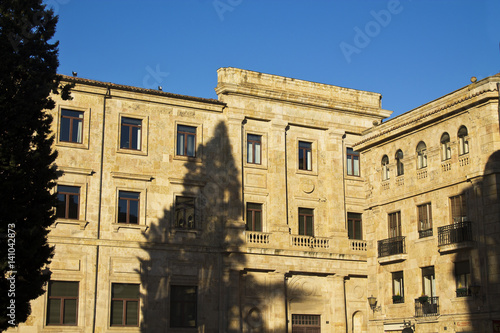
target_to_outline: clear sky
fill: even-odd
[[[60,17],[55,39],[59,40],[59,73],[69,75],[75,70],[79,77],[147,88],[162,86],[164,91],[198,97],[217,98],[214,89],[217,83],[217,69],[221,67],[234,67],[345,87],[382,93],[382,108],[394,111],[393,116],[405,112],[468,84],[472,75],[480,79],[500,72],[500,1],[496,0],[358,0],[136,0],[44,0]]]

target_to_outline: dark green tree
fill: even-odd
[[[70,86],[60,87],[60,79],[56,73],[58,65],[58,42],[50,42],[54,34],[58,17],[39,0],[0,0],[0,208],[0,331],[25,321],[31,312],[30,301],[43,294],[45,285],[50,277],[45,268],[53,254],[53,248],[47,243],[48,227],[54,222],[53,211],[56,201],[55,194],[50,194],[57,177],[54,163],[57,153],[52,149],[53,137],[50,130],[52,118],[46,111],[54,108],[55,103],[49,96],[51,92],[56,93],[61,92],[63,98],[69,98]]]

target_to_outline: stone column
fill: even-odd
[[[330,324],[332,332],[345,333],[347,324],[346,319],[345,294],[344,281],[345,275],[335,275],[333,276],[328,276],[327,278],[331,287],[333,297],[331,301],[331,306],[333,310],[333,316],[330,318],[332,319]]]

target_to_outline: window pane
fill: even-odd
[[[188,135],[187,138],[187,156],[194,157],[195,155],[195,136],[191,135]]]
[[[64,302],[64,308],[63,323],[66,324],[76,324],[77,322],[77,300],[75,299],[66,299]]]
[[[129,148],[130,146],[130,127],[128,126],[123,126],[122,124],[121,129],[121,135],[120,148]]]
[[[72,121],[68,118],[61,117],[60,134],[60,141],[70,141],[70,121]]]
[[[78,282],[66,281],[50,281],[49,284],[49,296],[54,297],[78,297]]]
[[[177,136],[177,155],[184,155],[184,149],[185,145],[184,140],[184,134],[178,133]]]
[[[260,143],[255,143],[255,162],[256,164],[260,164],[261,162],[261,147]]]
[[[348,220],[348,238],[350,239],[354,239],[354,225],[353,220]]]
[[[111,305],[111,325],[123,325],[123,301],[121,300],[112,300]]]
[[[261,220],[261,211],[255,211],[255,231],[262,231]]]
[[[180,132],[184,132],[196,134],[196,127],[182,125],[178,125],[178,131]]]
[[[307,150],[307,158],[306,156],[307,162],[307,170],[312,170],[312,154],[311,150]]]
[[[140,145],[141,138],[140,134],[141,132],[140,128],[134,127],[132,129],[131,148],[134,149],[140,150],[141,146]]]
[[[355,225],[355,232],[354,239],[358,239],[360,240],[362,239],[362,235],[361,222],[360,220],[356,220],[354,221]]]
[[[354,156],[353,162],[353,166],[354,170],[353,171],[353,175],[358,176],[359,176],[360,172],[359,174],[359,156]]]
[[[253,154],[253,143],[249,142],[247,142],[247,162],[250,163],[254,163]]]
[[[349,155],[347,157],[347,174],[349,175],[353,175],[353,168],[352,157],[353,156]]]
[[[126,311],[126,323],[124,324],[131,326],[137,326],[138,324],[138,310],[139,302],[135,301],[127,301],[126,306],[127,306]]]
[[[306,229],[306,234],[310,236],[313,236],[313,217],[311,216],[307,216],[306,219],[307,226]]]
[[[125,284],[113,284],[112,291],[112,298],[129,298],[138,299],[140,296],[139,289],[139,285],[135,284],[127,284],[123,283]]]
[[[129,201],[120,199],[119,201],[118,210],[119,210],[118,215],[118,222],[121,222],[126,223],[127,221],[127,212],[128,202]]]
[[[72,124],[72,136],[71,140],[72,142],[81,143],[81,135],[82,125],[82,121],[77,119],[73,119]]]
[[[299,235],[305,235],[305,217],[301,215],[299,215]]]
[[[79,218],[78,214],[79,200],[79,196],[77,195],[69,195],[69,205],[68,218],[71,219],[77,219]]]
[[[56,217],[61,218],[65,218],[66,216],[66,195],[64,194],[58,193],[57,196],[57,202],[56,213]]]
[[[61,299],[48,299],[47,308],[47,323],[48,325],[55,324],[60,324],[60,315]]]
[[[133,199],[139,199],[140,194],[137,192],[119,191],[119,194],[120,198]]]
[[[299,149],[299,169],[305,169],[304,155],[304,151],[303,149]]]
[[[136,224],[138,223],[139,209],[139,202],[135,200],[130,200],[129,203],[129,223]]]

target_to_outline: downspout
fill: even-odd
[[[288,333],[288,304],[287,287],[287,281],[289,277],[287,272],[284,275],[284,291],[285,309],[285,332]]]
[[[246,221],[244,193],[244,160],[245,142],[244,131],[244,127],[247,122],[246,116],[242,121],[241,128],[241,199],[242,197],[241,204],[242,204],[241,211],[242,220],[245,222]]]
[[[287,154],[287,132],[290,128],[289,124],[285,128],[285,143],[284,141],[285,149],[285,190],[286,210],[286,222],[289,229],[289,234],[291,234],[291,230],[289,224],[289,217],[288,198],[288,176],[287,159],[288,161]]]
[[[346,209],[347,211],[346,204],[346,197],[345,178],[345,174],[346,176],[345,169],[345,155],[346,157],[345,150],[345,142],[346,134],[344,133],[342,137],[342,177],[343,183],[342,181],[343,187],[343,193],[344,213],[344,224],[346,229],[348,228],[347,223],[347,214]]]
[[[102,132],[102,136],[100,166],[100,172],[99,195],[98,209],[97,226],[97,242],[99,242],[100,236],[100,232],[102,201],[103,172],[104,152],[105,126],[106,100],[106,99],[111,97],[110,90],[108,86],[106,92],[103,98],[103,113]],[[95,332],[96,326],[97,300],[98,284],[99,262],[99,243],[96,246],[96,261],[95,265],[96,269],[95,274],[95,279],[94,302],[94,308],[92,332]]]
[[[343,288],[344,300],[345,318],[345,325],[346,333],[350,333],[349,332],[348,326],[349,328],[348,321],[348,314],[346,296],[346,280],[350,279],[348,278],[350,277],[346,276],[343,279]]]

